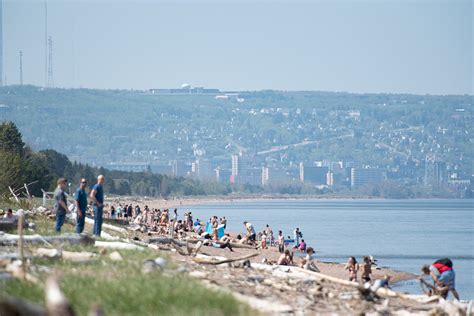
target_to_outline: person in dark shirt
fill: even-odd
[[[55,202],[54,206],[54,210],[56,214],[56,218],[55,231],[59,233],[65,221],[66,214],[67,210],[67,200],[65,191],[67,179],[61,178],[57,182],[57,187],[54,193],[54,198]]]
[[[105,182],[105,178],[102,174],[98,176],[97,184],[94,185],[90,194],[90,197],[93,202],[94,220],[93,234],[96,236],[100,236],[101,232],[101,228],[103,219],[103,208],[104,198],[103,185]]]
[[[82,233],[84,229],[85,219],[87,208],[87,194],[85,190],[87,186],[87,180],[82,178],[79,187],[76,191],[75,193],[76,209],[76,216],[77,214],[76,223],[76,233],[80,234],[81,233]]]

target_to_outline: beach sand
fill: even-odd
[[[244,256],[258,251],[259,255],[249,260],[252,262],[261,263],[264,258],[270,261],[277,261],[280,254],[278,251],[277,247],[269,247],[269,249],[257,250],[242,248],[234,248],[232,253],[229,249],[222,249],[205,246],[201,247],[201,253],[216,256],[220,256],[228,258],[234,258]],[[317,261],[317,256],[313,255],[314,260],[321,273],[324,274],[342,279],[348,280],[348,271],[344,269],[344,264],[338,263],[329,263]],[[373,269],[372,280],[381,279],[386,275],[391,276],[391,283],[393,284],[397,282],[408,280],[415,279],[417,275],[405,272],[382,268],[383,269],[377,270]],[[294,255],[294,261],[296,265],[303,259]],[[359,270],[358,278],[360,282],[361,269]]]
[[[223,203],[231,203],[235,201],[244,201],[271,200],[280,199],[283,197],[269,197],[263,196],[259,198],[255,197],[238,197],[240,198],[218,197],[186,198],[164,200],[166,199],[146,198],[122,198],[112,199],[114,204],[121,203],[122,205],[131,203],[134,205],[139,204],[142,206],[147,204],[150,208],[165,209],[170,209],[177,208],[181,210],[180,215],[187,205],[193,205]],[[233,253],[227,249],[220,249],[211,247],[203,246],[201,252],[208,255],[222,256],[228,258],[233,258],[243,256],[255,252],[259,252],[259,255],[249,260],[252,262],[261,263],[264,258],[270,261],[277,261],[280,254],[277,247],[269,247],[269,249],[260,250],[256,250],[241,248],[236,248]],[[336,263],[319,262],[316,253],[313,257],[321,273],[334,277],[347,280],[348,278],[348,271],[344,269],[344,264]],[[379,270],[373,269],[372,280],[381,279],[386,275],[390,276],[392,284],[398,282],[408,280],[415,279],[416,275],[410,273],[383,268]],[[297,265],[302,258],[300,258],[295,254],[294,260]],[[235,237],[237,233],[230,232],[231,236]],[[359,270],[358,277],[360,280],[361,270]],[[307,197],[301,199],[311,199]]]

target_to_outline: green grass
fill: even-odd
[[[147,274],[142,273],[143,259],[154,259],[159,256],[165,257],[164,254],[148,249],[142,251],[119,251],[125,260],[117,262],[111,261],[108,256],[111,250],[89,263],[74,263],[70,262],[44,259],[34,259],[32,263],[38,265],[47,266],[60,276],[60,287],[79,315],[86,315],[92,305],[96,304],[102,307],[107,315],[248,315],[256,313],[246,305],[238,302],[228,294],[207,289],[197,281],[184,274],[171,273],[177,266],[172,260],[164,272],[158,271]],[[28,300],[40,304],[44,304],[44,292],[41,285],[36,285],[18,280],[12,280],[0,284],[0,296],[6,294]],[[53,221],[37,217],[35,221],[39,230],[43,233],[53,234]],[[98,252],[98,249],[92,246],[64,245],[64,250]],[[47,275],[43,274],[39,277],[43,285]]]

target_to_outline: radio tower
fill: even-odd
[[[3,81],[3,0],[0,0],[0,86],[3,86],[4,82]]]
[[[45,49],[45,53],[44,58],[45,56],[44,65],[44,84],[46,88],[48,85],[48,75],[47,77],[48,69],[48,16],[47,1],[44,2],[44,6],[45,12],[44,10],[45,16],[45,34],[44,41]]]
[[[53,41],[51,35],[48,39],[48,70],[47,85],[48,87],[52,87],[54,86],[53,69]]]
[[[20,79],[20,85],[23,85],[23,67],[22,62],[23,52],[21,51],[19,51],[19,59],[20,63],[19,63]]]

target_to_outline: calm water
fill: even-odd
[[[236,232],[245,232],[242,221],[246,220],[254,224],[257,231],[262,230],[268,223],[275,232],[282,230],[285,236],[292,235],[294,228],[299,227],[306,242],[316,249],[318,260],[345,262],[350,255],[360,259],[365,255],[373,255],[379,260],[378,265],[404,271],[418,273],[422,264],[429,264],[441,257],[449,257],[453,260],[456,273],[456,287],[462,299],[474,299],[474,237],[473,200],[296,200],[279,200],[275,201],[237,202],[219,205],[215,204],[186,207],[199,219],[206,220],[213,215],[224,216],[228,219],[228,230]],[[418,281],[410,281],[398,285],[398,290],[414,293],[421,293]]]

